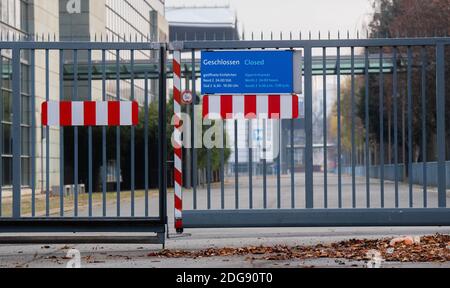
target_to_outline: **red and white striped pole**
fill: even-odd
[[[181,105],[182,101],[181,96],[181,51],[174,51],[173,62],[174,80],[173,78],[174,112],[175,121],[174,134],[174,182],[174,198],[175,228],[178,233],[183,233],[182,208],[182,188],[183,184],[182,163],[183,154],[182,147]]]

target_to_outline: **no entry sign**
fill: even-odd
[[[219,51],[215,52],[207,51],[202,52],[201,64],[202,78],[202,94],[283,94],[301,93],[301,74],[302,70],[301,63],[301,51]]]

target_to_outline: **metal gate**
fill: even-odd
[[[167,222],[166,197],[173,197],[176,230],[180,232],[186,228],[357,226],[405,226],[450,225],[447,188],[450,184],[446,122],[448,65],[443,61],[448,58],[449,37],[403,39],[202,41],[172,43],[175,63],[167,65],[167,44],[140,42],[96,42],[0,41],[1,134],[0,233],[29,232],[154,232],[157,238],[115,238],[95,237],[84,241],[115,242],[127,241],[163,243]],[[266,119],[214,121],[203,123],[205,101],[219,95],[197,95],[198,81],[201,76],[199,50],[300,50],[303,54],[304,95],[290,95],[300,119]],[[167,114],[174,114],[174,193],[167,193],[168,171]],[[167,75],[173,75],[175,111],[167,111]],[[219,148],[204,147],[198,136],[221,130],[213,139],[223,143]],[[193,90],[195,105],[182,105],[182,90]],[[28,239],[28,241],[56,242],[56,237]],[[228,100],[249,95],[226,95]],[[60,242],[80,241],[71,238],[60,238]],[[182,111],[189,115],[189,119],[182,118]],[[140,113],[135,116],[135,103]]]
[[[25,241],[64,242],[81,241],[108,243],[125,242],[164,243],[166,218],[166,137],[160,136],[166,134],[166,44],[143,42],[58,42],[53,39],[11,39],[0,42],[1,61],[0,66],[1,79],[0,86],[2,98],[0,105],[2,120],[0,127],[2,138],[0,149],[2,153],[0,164],[0,233],[48,233],[77,232],[152,233],[156,237],[121,237],[59,238],[51,237],[31,238]]]
[[[449,76],[445,61],[449,56],[450,38],[407,38],[403,39],[347,39],[267,41],[263,39],[247,41],[199,41],[171,43],[174,52],[175,144],[183,144],[185,148],[175,151],[175,207],[175,226],[179,233],[185,228],[362,226],[423,226],[450,225],[450,210],[447,203],[450,178],[448,164],[449,157],[446,109]],[[198,84],[201,77],[199,52],[221,50],[303,50],[304,95],[299,95],[300,119],[282,120],[231,120],[202,123],[202,112],[205,102],[222,95],[198,95]],[[205,132],[216,124],[221,130],[221,144],[229,144],[210,149],[195,145]],[[194,105],[183,106],[181,94],[185,90],[192,90],[194,94]],[[280,147],[280,153],[267,157],[268,151],[275,146]],[[190,121],[178,122],[182,112],[187,114]],[[231,100],[247,95],[225,95]]]

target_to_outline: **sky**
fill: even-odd
[[[371,0],[166,0],[166,6],[198,6],[205,5],[209,6],[218,5],[229,5],[237,12],[240,31],[245,31],[246,35],[250,35],[252,31],[259,36],[263,30],[267,38],[272,30],[278,40],[281,30],[287,38],[290,32],[297,37],[300,30],[305,36],[310,30],[316,39],[318,35],[318,31],[322,31],[322,35],[327,34],[329,30],[333,35],[337,35],[337,31],[341,29],[341,33],[346,35],[347,31],[356,36],[357,31],[363,31],[372,13]],[[362,35],[366,35],[364,31]]]

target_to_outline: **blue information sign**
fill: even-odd
[[[248,94],[252,93],[257,94],[289,94],[294,92],[293,60],[294,56],[294,51],[228,51],[208,52],[204,51],[201,56],[202,88],[202,94]]]

